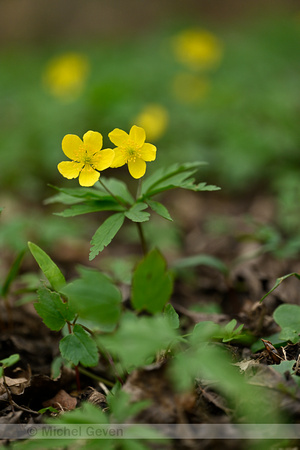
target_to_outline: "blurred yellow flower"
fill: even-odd
[[[117,147],[114,149],[115,155],[111,167],[115,168],[123,166],[124,164],[128,164],[128,169],[132,177],[137,179],[142,177],[145,173],[146,169],[146,161],[154,161],[156,157],[156,147],[149,143],[145,143],[146,134],[144,129],[135,125],[130,130],[129,135],[124,131],[117,128],[108,134],[110,139]]]
[[[135,123],[144,129],[146,133],[148,139],[155,141],[161,137],[164,133],[167,127],[169,119],[168,111],[162,105],[156,104],[150,104],[145,107],[135,119]]]
[[[188,66],[193,69],[208,69],[213,68],[218,65],[222,57],[222,46],[220,40],[213,34],[205,30],[197,29],[187,29],[178,34],[173,41],[175,57],[177,57],[178,61]]]
[[[82,91],[88,74],[89,66],[87,58],[83,55],[75,53],[67,53],[52,59],[48,64],[45,70],[44,77],[44,84],[54,96],[67,100],[72,100],[78,97]]]
[[[174,77],[172,85],[173,92],[176,98],[180,101],[184,103],[194,103],[202,99],[206,96],[210,89],[210,81],[206,77],[192,74],[190,73],[179,73]]]
[[[105,149],[101,150],[103,142],[102,136],[99,132],[89,131],[83,135],[83,142],[77,135],[69,134],[64,137],[62,143],[62,149],[66,156],[73,161],[64,161],[58,164],[58,170],[64,177],[70,179],[79,177],[79,184],[82,186],[92,186],[99,180],[100,174],[99,172],[108,168],[113,160],[114,156],[114,151],[111,149]]]

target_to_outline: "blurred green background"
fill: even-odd
[[[42,2],[35,0],[0,0],[0,149],[1,155],[0,204],[3,208],[0,229],[0,248],[21,249],[29,238],[49,242],[59,235],[77,233],[81,226],[80,221],[69,221],[53,216],[42,201],[53,193],[47,185],[78,186],[78,180],[67,181],[57,172],[57,163],[66,159],[61,149],[61,141],[65,134],[72,133],[81,136],[89,129],[101,132],[104,138],[104,148],[112,146],[107,136],[110,131],[117,127],[128,131],[134,123],[145,127],[149,141],[158,147],[157,162],[148,165],[149,174],[158,165],[168,165],[175,162],[203,160],[210,164],[200,173],[201,180],[221,186],[223,194],[231,196],[245,196],[261,190],[276,197],[282,221],[288,215],[292,217],[287,226],[295,233],[299,226],[300,128],[299,124],[300,96],[299,82],[300,66],[299,42],[300,36],[300,5],[293,1],[184,1],[153,0],[149,2],[135,0],[91,1],[62,1]]]

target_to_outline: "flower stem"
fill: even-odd
[[[113,194],[110,189],[106,186],[105,185],[101,179],[100,177],[99,181],[100,183],[107,192],[115,199],[118,204],[119,202],[119,204],[127,209],[128,209],[128,205],[124,202],[122,201]]]
[[[143,230],[142,225],[140,222],[136,222],[137,228],[138,228],[138,232],[141,243],[142,250],[144,255],[145,255],[148,253],[148,249],[147,242],[146,242]],[[142,179],[141,177],[138,181],[138,185],[136,195],[136,201],[140,197],[142,188]]]
[[[141,242],[141,246],[143,251],[143,253],[145,256],[148,252],[147,244],[145,238],[142,226],[140,222],[136,222],[137,227],[138,229],[139,237]]]

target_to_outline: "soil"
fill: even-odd
[[[258,223],[276,225],[276,207],[273,198],[264,195],[254,194],[245,199],[227,197],[217,192],[197,194],[181,191],[169,193],[164,200],[180,228],[180,245],[171,245],[163,250],[169,265],[180,258],[201,254],[207,254],[218,258],[230,268],[228,278],[215,268],[203,264],[187,270],[176,279],[171,302],[180,317],[182,327],[186,329],[203,320],[210,320],[220,324],[227,324],[233,318],[258,340],[278,332],[279,328],[273,318],[273,311],[283,303],[300,304],[299,280],[293,277],[289,278],[260,304],[260,299],[274,284],[277,278],[292,272],[300,272],[300,260],[296,258],[279,258],[267,251],[262,243],[249,238],[253,229],[253,223],[246,218],[250,216]],[[51,363],[59,354],[58,344],[61,336],[59,332],[51,332],[42,322],[31,302],[17,307],[20,294],[16,294],[18,283],[17,278],[7,302],[1,302],[0,360],[17,352],[20,356],[19,362],[6,370],[6,386],[0,383],[0,424],[43,423],[44,417],[38,410],[52,405],[62,413],[81,406],[83,400],[95,404],[106,411],[106,394],[109,387],[81,373],[80,378],[81,390],[78,391],[74,369],[64,367],[57,378],[51,378]],[[196,381],[194,390],[180,395],[175,393],[166,374],[167,361],[158,360],[155,364],[134,371],[127,378],[123,389],[131,395],[132,400],[151,399],[151,405],[136,416],[135,423],[231,423],[232,412],[223,396],[210,387]],[[229,343],[230,349],[236,362],[254,362],[260,366],[262,371],[268,371],[268,382],[275,393],[278,382],[277,373],[269,369],[285,358],[299,363],[300,344],[290,344],[278,349],[279,360],[267,348],[252,354],[249,344]],[[67,278],[73,276],[74,266],[78,263],[87,265],[86,244],[69,245],[67,239],[62,247],[54,244],[51,256],[65,273]],[[245,441],[206,439],[201,441],[175,441],[167,448],[246,448]],[[292,400],[282,393],[279,406],[288,413],[291,422],[298,423],[300,419],[300,389],[295,385],[295,395]],[[138,251],[136,244],[124,244],[117,238],[105,252],[105,256],[116,256]],[[113,383],[112,375],[107,364],[100,359],[99,366],[89,369],[92,373]],[[28,255],[21,268],[22,273],[38,270]],[[281,380],[288,387],[294,383],[287,372]],[[129,301],[129,289],[121,285],[125,303]],[[8,440],[1,443],[9,447]]]

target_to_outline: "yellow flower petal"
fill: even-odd
[[[119,146],[123,144],[129,137],[129,135],[124,131],[120,129],[116,128],[113,131],[108,134],[110,140],[117,146]]]
[[[62,149],[65,155],[69,158],[76,161],[80,161],[81,157],[83,153],[83,142],[77,135],[69,134],[63,138],[62,143]]]
[[[156,158],[156,147],[153,145],[149,143],[145,143],[140,150],[141,158],[145,161],[154,161]]]
[[[100,176],[100,173],[93,169],[90,165],[86,165],[82,170],[80,173],[79,178],[79,184],[86,187],[93,186],[98,180]]]
[[[127,161],[126,157],[125,157],[124,153],[123,153],[117,148],[115,148],[114,151],[115,155],[113,160],[110,166],[110,167],[115,168],[123,166]]]
[[[136,179],[140,178],[145,174],[146,170],[146,165],[145,161],[139,158],[138,158],[134,161],[129,161],[128,164],[128,168],[130,173],[132,177]]]
[[[107,169],[111,164],[114,158],[115,154],[115,152],[111,149],[103,149],[97,153],[92,160],[92,166],[96,169],[100,171]]]
[[[81,163],[68,161],[64,161],[64,162],[59,163],[57,167],[60,173],[66,178],[70,179],[78,177],[79,174],[83,166],[83,164]]]
[[[86,149],[90,155],[94,154],[102,148],[103,142],[103,138],[102,136],[99,132],[89,131],[84,134],[83,139],[84,144]]]
[[[146,137],[145,130],[142,128],[135,125],[131,128],[129,135],[131,140],[132,140],[140,147],[144,144]]]

